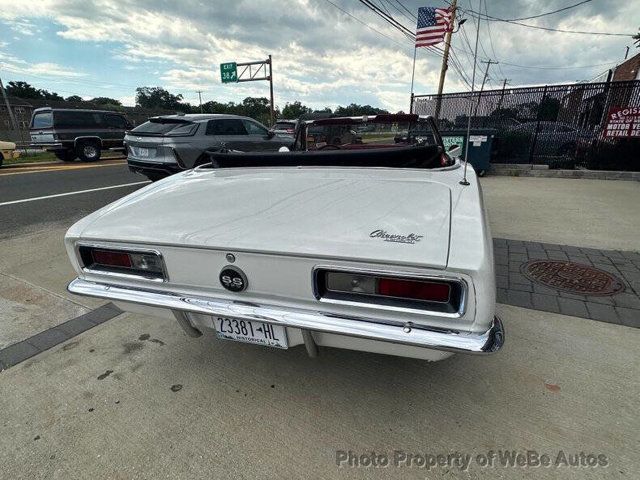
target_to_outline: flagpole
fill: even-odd
[[[471,89],[471,97],[469,101],[469,106],[468,121],[466,139],[466,143],[464,163],[463,178],[459,183],[462,185],[469,185],[466,175],[468,162],[469,140],[470,133],[471,117],[473,109],[473,97],[475,82],[476,72],[477,54],[479,37],[480,19],[476,18],[477,26],[475,46]],[[479,11],[481,11],[481,0],[479,0]]]
[[[413,67],[412,71],[411,84],[410,106],[410,113],[413,113],[414,88],[415,69],[416,59],[417,46],[414,45]]]
[[[452,0],[450,8],[451,8],[451,24],[446,34],[445,41],[445,45],[444,49],[437,96],[435,113],[434,117],[438,121],[441,108],[442,95],[445,77],[448,66],[448,62],[451,40],[456,13],[457,0]]]

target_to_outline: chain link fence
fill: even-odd
[[[579,168],[640,171],[640,100],[640,81],[625,81],[541,86],[534,87],[487,90],[480,92],[451,93],[442,95],[438,122],[441,131],[465,129],[471,112],[471,129],[495,129],[491,163],[547,164],[550,168]],[[413,112],[425,115],[436,115],[438,95],[418,95],[414,97]],[[629,117],[633,123],[633,111],[637,111],[635,130],[632,122],[619,136],[612,136],[611,116],[620,110],[631,113]]]
[[[81,109],[111,110],[125,113],[133,125],[138,125],[146,121],[149,117],[176,113],[175,111],[156,109],[151,110],[138,107],[129,107],[114,105],[94,104],[90,102],[71,102],[64,100],[24,99],[13,97],[9,97],[11,108],[18,127],[17,131],[12,127],[11,118],[4,102],[0,102],[0,140],[11,141],[22,147],[26,146],[30,141],[30,134],[29,130],[32,114],[34,109],[43,107]]]

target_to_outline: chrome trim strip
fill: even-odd
[[[460,353],[486,354],[498,351],[504,342],[504,329],[500,320],[496,316],[489,329],[482,333],[477,333],[447,330],[431,330],[411,325],[411,327],[376,323],[364,318],[339,316],[332,313],[288,308],[212,298],[185,296],[172,293],[122,287],[91,282],[76,277],[68,286],[69,292],[77,294],[168,309],[174,311],[197,313],[207,315],[233,317],[324,333],[335,334]]]
[[[115,245],[107,243],[91,242],[83,242],[81,241],[76,243],[74,248],[78,262],[83,272],[91,274],[134,280],[138,280],[164,283],[169,281],[169,277],[164,258],[161,252],[155,249],[139,247],[130,248],[119,245]],[[86,267],[83,262],[79,251],[80,247],[84,247],[120,251],[131,253],[154,254],[159,257],[162,264],[163,272],[163,278],[152,277],[134,273],[129,273],[114,272],[106,270],[96,270]]]
[[[345,305],[357,307],[374,308],[382,310],[447,318],[461,318],[466,312],[466,308],[468,296],[468,283],[462,278],[449,275],[439,274],[423,274],[398,270],[381,270],[362,268],[354,268],[337,265],[315,265],[312,271],[312,284],[314,296],[319,302],[341,305]],[[459,284],[461,289],[462,298],[460,300],[460,306],[457,312],[453,313],[439,312],[431,310],[385,305],[360,301],[354,301],[325,298],[321,296],[319,292],[317,279],[319,270],[323,270],[367,275],[393,277],[421,280],[426,280],[450,282]]]

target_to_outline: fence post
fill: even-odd
[[[542,106],[546,98],[547,90],[549,85],[544,85],[543,95],[538,107],[538,111],[536,117],[536,127],[532,142],[530,146],[529,155],[529,161],[533,166],[533,157],[535,150],[539,129],[541,118]]]

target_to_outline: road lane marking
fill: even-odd
[[[150,183],[148,179],[147,181],[143,181],[97,188],[84,190],[51,195],[43,196],[11,201],[0,203],[0,207],[10,205],[23,203],[41,200],[61,197],[74,195],[106,190],[126,187],[145,184]]]
[[[80,169],[97,168],[115,166],[126,165],[128,162],[116,162],[118,163],[113,163],[97,165],[59,165],[43,166],[39,167],[35,166],[31,167],[19,167],[5,173],[1,172],[5,169],[0,170],[0,176],[17,175],[21,174],[62,171],[68,171]]]

